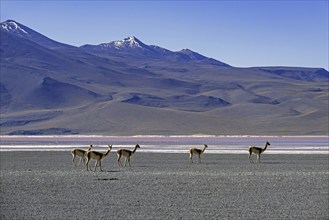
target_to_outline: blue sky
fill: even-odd
[[[77,46],[85,44],[98,44],[121,39],[134,35],[146,44],[157,45],[175,51],[187,48],[237,67],[264,66],[288,66],[321,67],[329,69],[328,44],[328,0],[320,1],[315,0],[309,1],[181,1],[27,1],[1,0],[1,21],[13,19],[51,38],[61,42]]]

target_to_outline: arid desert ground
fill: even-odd
[[[189,163],[187,153],[136,153],[131,159],[131,167],[118,167],[115,153],[111,152],[102,162],[103,172],[86,171],[85,167],[81,164],[75,169],[72,165],[70,151],[34,151],[29,152],[1,152],[1,190],[0,199],[1,209],[0,220],[19,219],[329,219],[329,185],[328,154],[308,154],[304,155],[292,154],[262,154],[262,164],[249,163],[247,154],[203,154],[202,163]]]

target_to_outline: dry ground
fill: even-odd
[[[0,219],[143,219],[329,219],[329,186],[328,155],[263,155],[263,164],[250,164],[246,155],[204,154],[202,164],[189,164],[187,154],[136,153],[131,159],[132,167],[119,168],[116,163],[116,156],[112,152],[103,162],[103,172],[87,172],[83,166],[72,168],[70,152],[1,152],[1,191],[0,198],[1,210]]]

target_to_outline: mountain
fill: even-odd
[[[138,39],[136,37],[132,36],[133,37],[128,37],[122,40],[112,41],[114,42],[100,44],[100,45],[96,47],[103,48],[105,49],[103,50],[112,50],[110,49],[122,50],[133,51],[137,49],[138,50],[152,50],[151,48],[143,43]]]
[[[57,42],[13,20],[0,23],[0,60],[1,64],[0,79],[0,135],[71,134],[95,134],[114,135],[159,134],[163,135],[194,134],[205,134],[224,135],[228,134],[299,135],[328,135],[328,94],[329,72],[322,68],[282,67],[267,67],[237,68],[186,49],[174,52],[158,46],[147,45],[135,37],[98,45],[87,45],[75,47]]]
[[[176,52],[171,51],[161,47],[152,45],[147,45],[142,42],[134,36],[126,38],[122,40],[113,41],[109,43],[104,43],[97,45],[84,45],[80,47],[88,52],[103,56],[116,54],[120,56],[124,56],[125,58],[133,56],[135,59],[136,57],[139,59],[147,57],[147,59],[166,60],[170,61],[191,62],[197,62],[211,64],[225,67],[229,67],[229,65],[211,58],[206,57],[190,50],[186,49]]]
[[[8,20],[6,21],[1,23],[1,30],[3,31],[14,35],[31,41],[41,45],[42,46],[55,49],[55,48],[62,47],[72,47],[72,46],[57,42],[27,27],[13,20]]]

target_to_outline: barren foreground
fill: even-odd
[[[187,154],[137,153],[131,159],[132,167],[119,168],[116,163],[116,155],[112,152],[103,162],[103,172],[87,172],[83,166],[72,168],[70,152],[1,152],[1,191],[0,198],[1,210],[0,219],[157,219],[329,219],[329,184],[328,155],[262,155],[262,164],[250,164],[246,155],[203,154],[203,164],[189,163]]]

